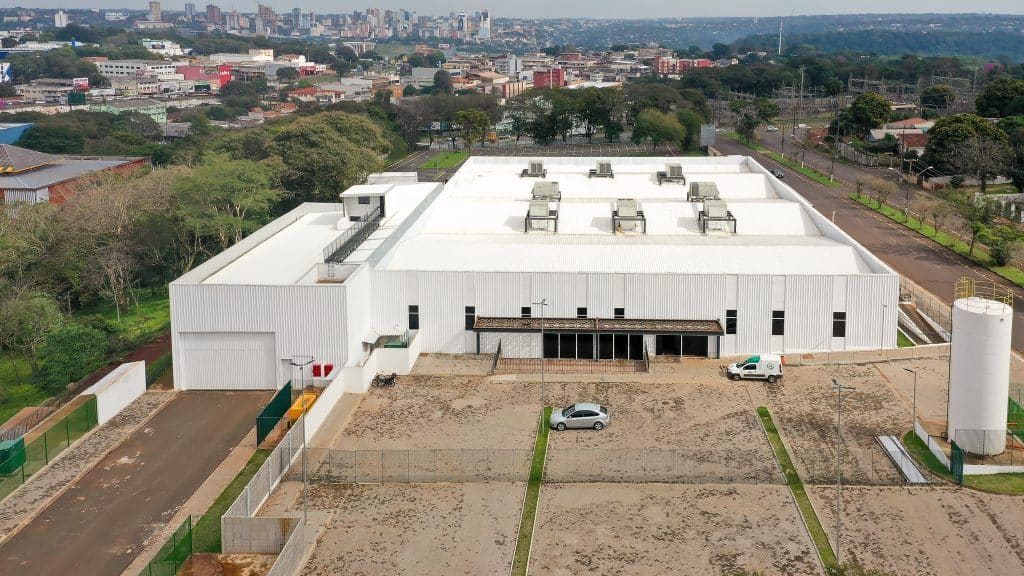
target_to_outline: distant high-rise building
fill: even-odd
[[[195,13],[195,3],[185,3],[184,8],[185,15],[186,19],[190,21],[194,19]]]
[[[467,29],[467,24],[468,18],[466,13],[459,13],[458,16],[458,28],[457,28],[460,33],[464,33]]]
[[[302,18],[302,9],[298,7],[292,9],[291,14],[291,24],[293,29],[301,28]]]
[[[486,40],[491,38],[491,23],[489,10],[486,9],[481,11],[479,28],[477,36],[478,38]]]
[[[264,32],[271,34],[275,34],[277,31],[277,16],[273,9],[269,5],[258,4],[258,17],[262,22]]]
[[[62,28],[67,26],[69,22],[69,15],[62,10],[59,10],[54,16],[55,28]]]
[[[161,12],[161,3],[158,1],[149,1],[149,20],[152,21],[157,22],[161,20],[162,13]]]
[[[222,12],[219,6],[212,4],[208,4],[206,7],[206,19],[209,24],[218,25],[223,24],[223,19]]]

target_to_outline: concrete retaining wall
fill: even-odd
[[[102,425],[118,414],[146,391],[146,370],[144,361],[139,361],[122,364],[99,381],[82,392],[82,395],[91,394],[96,396],[97,402],[98,425]]]

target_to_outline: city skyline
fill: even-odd
[[[293,2],[279,0],[262,3],[282,12],[298,7],[303,10],[325,13],[345,13],[364,10],[368,7],[411,10],[426,15],[443,15],[453,12],[473,12],[490,8],[495,17],[548,18],[567,18],[565,17],[635,19],[666,17],[761,17],[801,15],[852,14],[974,13],[1024,14],[1024,4],[1016,0],[980,0],[969,5],[970,10],[965,10],[965,4],[958,0],[936,0],[932,2],[916,2],[899,5],[898,10],[893,10],[893,3],[881,0],[865,0],[849,7],[830,6],[824,9],[816,0],[736,0],[726,8],[720,5],[686,5],[666,2],[662,0],[638,0],[629,3],[598,1],[582,5],[576,2],[559,4],[555,6],[541,0],[524,0],[512,6],[495,6],[491,1],[441,0],[406,0],[378,3],[359,1],[334,2],[326,0],[306,0]],[[81,9],[146,9],[147,3],[143,1],[134,2],[127,6],[111,5],[101,0],[86,0],[77,6]],[[59,0],[21,0],[17,7],[49,9],[68,8]],[[255,11],[256,2],[233,1],[213,2],[224,10]],[[185,5],[184,1],[162,2],[163,10],[182,11]]]

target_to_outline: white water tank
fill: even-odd
[[[948,434],[964,451],[976,454],[991,455],[1002,453],[1005,449],[1007,418],[1012,320],[1013,308],[1005,302],[974,296],[957,299],[953,304],[948,419]]]

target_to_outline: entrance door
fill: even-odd
[[[627,334],[614,334],[614,359],[629,359],[629,340]]]
[[[693,356],[708,357],[708,336],[682,336],[681,341],[681,351],[683,356]]]
[[[543,340],[543,358],[559,358],[559,334],[545,333]]]
[[[657,335],[655,343],[656,345],[656,349],[655,354],[661,356],[680,356],[682,351],[681,344],[681,335]]]
[[[638,334],[631,334],[629,337],[629,359],[636,360],[643,360],[644,349],[643,336]]]

